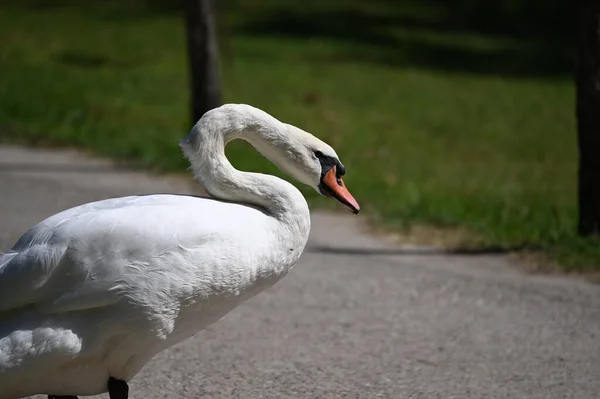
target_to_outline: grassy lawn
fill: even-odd
[[[600,268],[600,242],[575,237],[577,156],[570,54],[567,42],[546,31],[514,16],[511,30],[464,13],[458,20],[441,1],[304,1],[295,6],[289,1],[235,1],[220,19],[224,101],[252,104],[287,122],[298,125],[333,144],[348,169],[347,184],[369,217],[388,229],[405,229],[416,224],[469,230],[469,245],[538,250],[568,270],[591,270]],[[82,7],[63,0],[60,6],[38,6],[35,1],[3,1],[0,12],[0,141],[88,147],[100,154],[134,161],[137,165],[165,171],[182,171],[187,167],[176,142],[189,131],[186,55],[182,19],[176,12],[138,1],[90,3]],[[228,146],[228,154],[238,168],[280,173],[242,142]],[[301,188],[314,205],[330,206],[309,189]]]

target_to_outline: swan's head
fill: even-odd
[[[287,131],[286,138],[290,146],[286,145],[284,159],[278,159],[276,155],[273,160],[282,170],[301,182],[311,186],[322,195],[336,199],[355,214],[359,212],[360,206],[347,189],[342,178],[346,172],[345,168],[333,148],[318,138],[292,125],[284,124]]]
[[[226,104],[209,111],[201,118],[186,138],[179,144],[194,167],[211,157],[205,154],[198,156],[204,151],[212,151],[216,141],[221,145],[237,138],[246,140],[283,171],[300,182],[311,186],[322,195],[334,198],[347,207],[355,214],[359,212],[360,208],[357,202],[346,188],[342,178],[346,171],[332,147],[309,133],[292,125],[281,122],[260,109],[244,104]],[[196,176],[204,175],[201,170]]]

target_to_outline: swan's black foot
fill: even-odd
[[[76,396],[62,396],[48,395],[48,399],[78,399],[78,397]]]
[[[125,381],[116,379],[111,376],[108,381],[108,391],[110,399],[127,399],[128,397],[129,388],[128,385]]]

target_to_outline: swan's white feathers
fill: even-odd
[[[82,205],[52,216],[29,230],[8,253],[0,255],[0,311],[8,311],[22,306],[33,305],[45,312],[63,312],[105,306],[118,302],[120,289],[126,286],[129,278],[142,276],[148,273],[168,274],[168,270],[159,269],[156,265],[189,263],[194,253],[198,253],[203,245],[209,246],[212,237],[218,237],[222,246],[224,237],[231,236],[230,251],[247,239],[235,233],[241,230],[226,227],[242,223],[259,234],[267,219],[261,212],[253,208],[202,198],[173,195],[155,195],[113,199]],[[185,212],[185,207],[198,206],[200,201],[205,212]],[[233,220],[226,222],[220,209],[225,207]],[[227,251],[220,253],[211,247],[220,257],[215,264],[227,256]],[[158,260],[165,257],[178,258],[176,263]],[[147,279],[149,283],[166,279]]]
[[[306,200],[295,186],[274,176],[237,171],[226,159],[223,145],[233,138],[245,138],[271,160],[300,181],[315,186],[320,178],[320,165],[314,153],[317,149],[334,155],[334,150],[306,132],[282,123],[260,110],[244,105],[228,105],[209,112],[183,141],[182,148],[198,179],[209,193],[222,200],[181,195],[162,194],[116,198],[85,204],[53,215],[27,231],[8,252],[0,255],[0,399],[28,396],[38,393],[57,395],[93,395],[105,392],[108,376],[128,381],[156,354],[206,328],[244,301],[276,283],[294,266],[306,245],[310,229],[310,215]]]
[[[80,395],[102,393],[107,370],[123,379],[130,379],[156,351],[182,339],[217,320],[244,298],[260,291],[257,280],[268,280],[268,274],[277,270],[262,270],[272,262],[267,256],[273,241],[263,232],[273,230],[270,219],[256,208],[204,198],[175,195],[153,195],[108,200],[76,207],[51,217],[30,229],[9,252],[0,255],[0,385],[29,378],[39,372],[43,373],[47,365],[70,364],[75,355],[80,368],[86,362],[101,369],[87,374],[91,380],[87,386],[83,381],[76,388]],[[63,391],[57,386],[54,393],[70,395],[72,386]],[[178,320],[181,311],[193,312],[193,316]],[[149,343],[148,341],[163,340],[165,344]],[[130,357],[140,351],[145,357]],[[6,387],[4,394],[11,396],[10,388]],[[14,393],[24,388],[15,386]]]

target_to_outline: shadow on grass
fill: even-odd
[[[393,66],[505,76],[544,77],[571,75],[573,69],[572,50],[571,46],[574,16],[572,3],[565,0],[531,0],[526,2],[514,0],[500,0],[492,2],[464,0],[347,0],[287,2],[271,0],[258,0],[251,2],[236,0],[219,0],[217,4],[222,48],[228,46],[230,36],[253,36],[304,39],[323,39],[340,41],[345,44],[328,57],[314,60],[318,62],[369,62]],[[76,8],[92,13],[101,19],[141,18],[154,15],[182,14],[182,1],[170,0],[113,0],[82,2],[75,0],[6,0],[5,5],[29,9]],[[97,66],[100,61],[67,57],[64,61],[91,67]],[[274,58],[279,54],[265,54]]]
[[[51,174],[62,173],[83,173],[90,174],[99,173],[103,174],[110,173],[121,173],[125,171],[131,171],[135,170],[129,165],[125,166],[115,165],[106,166],[104,165],[54,164],[26,163],[4,163],[0,162],[0,173],[9,173],[13,174],[34,172],[39,173],[47,173]]]
[[[341,56],[337,53],[336,59],[372,62],[394,66],[410,66],[426,69],[512,76],[558,76],[571,74],[573,65],[570,38],[570,9],[566,6],[555,7],[545,11],[531,14],[508,13],[492,5],[465,7],[454,7],[455,0],[421,1],[418,12],[403,10],[402,5],[416,3],[411,1],[388,2],[379,0],[377,4],[385,6],[375,9],[358,7],[318,8],[281,6],[248,10],[236,29],[240,34],[260,36],[287,37],[298,39],[323,39],[343,41],[347,43]]]

